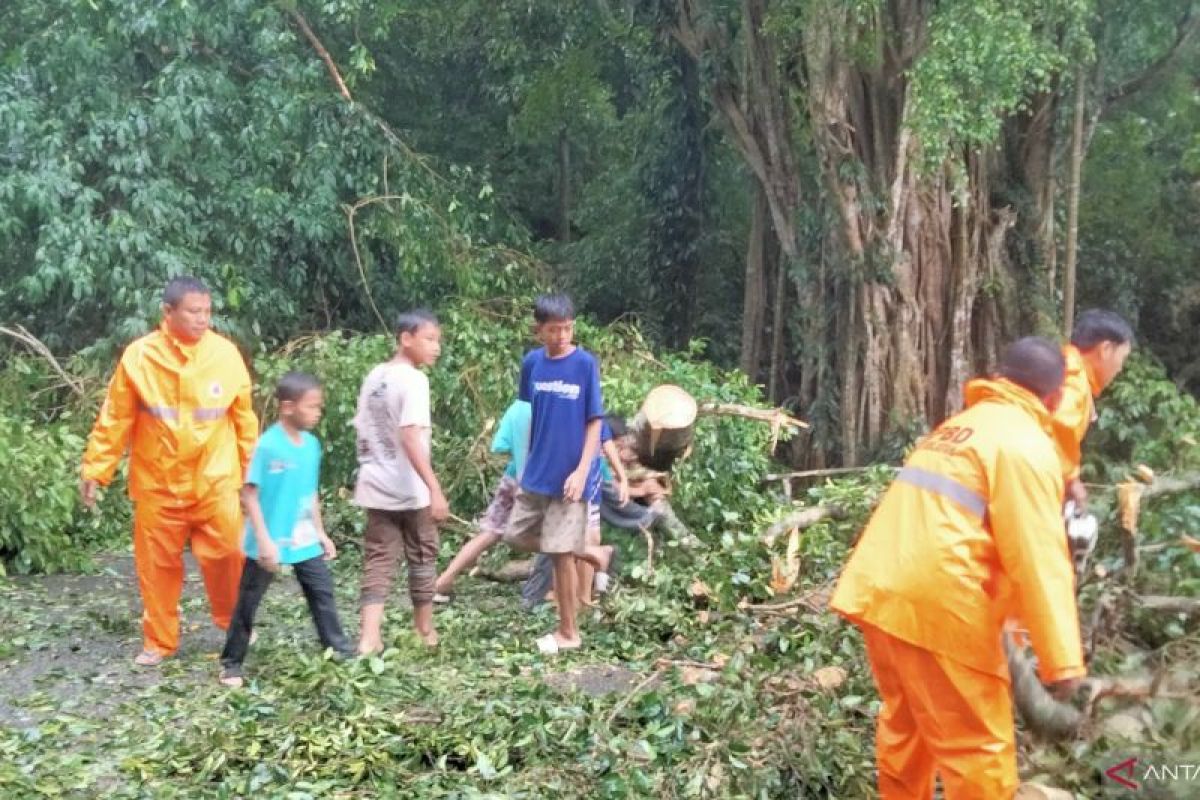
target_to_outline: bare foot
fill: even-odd
[[[439,643],[439,637],[435,629],[424,633],[417,632],[422,641],[427,647],[436,648]]]
[[[358,647],[358,653],[365,656],[378,654],[383,652],[383,643],[377,640],[372,641],[364,640],[360,640]]]

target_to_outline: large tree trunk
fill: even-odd
[[[963,382],[993,361],[1003,343],[1019,333],[1048,330],[1054,307],[1045,300],[1056,284],[1056,119],[1061,99],[1058,79],[1034,94],[1005,122],[1003,139],[995,148],[953,153],[953,162],[934,175],[917,175],[910,164],[921,151],[906,123],[909,75],[929,33],[935,0],[885,0],[866,16],[843,4],[805,4],[801,23],[782,27],[800,32],[801,41],[783,51],[767,21],[769,0],[740,0],[735,9],[704,0],[661,0],[670,9],[668,30],[703,67],[711,98],[730,136],[764,193],[789,276],[790,322],[805,333],[786,352],[799,355],[799,392],[786,385],[779,394],[796,397],[806,416],[820,413],[821,447],[848,465],[879,453],[893,431],[936,421],[960,408]],[[803,130],[812,147],[825,191],[812,193],[829,204],[836,231],[823,238],[821,257],[811,258],[815,243],[801,239],[798,227],[802,180],[795,132]],[[1200,36],[1200,17],[1190,11],[1178,21],[1171,49],[1141,74],[1100,97],[1116,103],[1177,63],[1189,42]],[[797,365],[789,363],[786,375],[793,379]]]
[[[1019,221],[1020,241],[1028,246],[1015,254],[1018,261],[1023,263],[1033,275],[1042,274],[1042,280],[1034,281],[1036,288],[1046,295],[1053,293],[1057,283],[1057,253],[1055,204],[1057,192],[1057,172],[1055,142],[1055,122],[1059,106],[1059,95],[1056,84],[1031,98],[1028,108],[1010,118],[1005,124],[1003,144],[1007,157],[1006,167],[1012,186],[1022,188],[1022,198],[1030,208]],[[1034,321],[1030,312],[1024,321],[1029,325]]]
[[[742,371],[754,381],[758,375],[765,318],[766,295],[764,281],[765,272],[764,268],[768,237],[772,235],[769,225],[769,208],[767,198],[760,185],[756,184],[752,192],[752,213],[750,230],[748,236],[744,278],[740,357],[739,364]]]
[[[767,397],[771,403],[778,403],[781,398],[780,386],[784,376],[784,342],[789,308],[786,302],[788,284],[786,279],[788,263],[782,258],[777,257],[769,259],[774,271],[774,287],[771,294],[772,302],[772,330]]]
[[[767,15],[767,0],[741,0],[741,25],[745,33],[734,46],[728,30],[716,23],[712,11],[703,0],[676,0],[669,32],[697,63],[713,58],[719,61],[710,71],[715,77],[709,82],[709,93],[734,144],[766,194],[776,238],[787,259],[796,259],[799,249],[796,214],[800,204],[800,184],[793,135],[796,107],[789,99],[773,39],[764,32],[763,24]]]
[[[959,408],[962,383],[978,369],[987,340],[977,319],[981,283],[1004,254],[999,244],[1012,222],[1011,212],[993,209],[990,188],[992,160],[987,154],[964,153],[965,186],[957,192],[950,171],[924,177],[916,175],[910,162],[917,146],[905,124],[908,99],[906,72],[922,46],[928,3],[887,3],[887,25],[876,32],[877,52],[871,68],[849,55],[834,33],[850,24],[843,10],[827,9],[811,17],[804,44],[809,111],[824,179],[841,225],[838,244],[853,274],[839,308],[835,352],[840,360],[840,418],[843,463],[854,464],[878,451],[894,428],[935,421]]]

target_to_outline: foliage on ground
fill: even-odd
[[[515,587],[464,577],[454,604],[437,614],[443,645],[432,654],[417,644],[400,597],[390,613],[384,656],[338,665],[317,652],[303,605],[289,578],[273,589],[262,615],[263,642],[251,654],[249,688],[231,693],[215,684],[217,635],[206,635],[205,605],[194,582],[185,601],[185,648],[158,681],[131,679],[127,660],[138,644],[132,580],[111,581],[105,589],[74,595],[24,579],[0,585],[0,659],[7,677],[0,684],[0,788],[6,796],[226,797],[542,797],[866,797],[873,791],[872,733],[877,704],[857,632],[830,614],[798,608],[765,614],[744,604],[769,602],[772,549],[758,539],[763,526],[785,509],[758,486],[767,466],[764,431],[743,420],[702,420],[695,454],[683,473],[676,505],[704,544],[694,550],[661,541],[651,571],[642,539],[611,531],[626,564],[617,591],[584,621],[586,649],[551,660],[535,654],[534,639],[554,624],[548,607],[530,615],[518,609]],[[461,413],[471,425],[443,425],[439,464],[459,479],[454,504],[463,517],[478,509],[499,465],[472,452],[471,430],[499,413],[510,397],[512,375],[490,375],[473,389],[452,377],[485,352],[517,353],[524,345],[515,329],[504,335],[446,314],[447,360],[432,373],[439,420]],[[1200,709],[1175,697],[1133,706],[1124,716],[1134,728],[1106,728],[1081,741],[1055,745],[1022,737],[1023,775],[1088,794],[1100,789],[1103,769],[1135,747],[1146,757],[1190,759],[1200,745]],[[630,331],[581,326],[580,338],[604,357],[611,407],[629,412],[646,385],[671,376],[702,396],[753,401],[753,391],[681,356],[648,356]],[[802,493],[805,504],[839,504],[849,514],[803,531],[797,594],[826,592],[891,471],[880,466],[859,479],[822,483]],[[1200,653],[1200,630],[1183,615],[1151,616],[1133,610],[1099,641],[1092,669],[1112,676],[1166,669],[1177,677]],[[1200,557],[1178,545],[1178,534],[1200,523],[1194,494],[1150,502],[1141,525],[1144,545],[1155,545],[1131,589],[1140,593],[1200,595]],[[338,499],[350,462],[344,443],[352,389],[331,391],[326,427],[329,520],[343,552],[337,564],[339,598],[347,628],[353,632],[361,514]],[[390,352],[388,339],[331,335],[258,359],[264,377],[293,364],[312,368],[338,387]],[[1180,432],[1199,420],[1184,401],[1160,395],[1154,369],[1136,363],[1113,389],[1101,429],[1110,433],[1174,402]],[[1098,563],[1119,575],[1122,557],[1114,522],[1106,522]],[[443,561],[468,535],[454,527],[444,534]],[[1186,448],[1175,447],[1157,467],[1185,464]],[[1098,585],[1083,592],[1085,619],[1099,596]],[[1099,487],[1092,496],[1103,517],[1109,500]],[[509,557],[498,550],[486,556],[492,565]]]

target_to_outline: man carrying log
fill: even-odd
[[[134,503],[134,555],[143,605],[143,649],[134,662],[142,666],[156,666],[176,651],[179,641],[179,600],[184,579],[183,552],[188,540],[202,571],[215,625],[227,629],[236,603],[242,567],[242,514],[238,496],[258,435],[258,421],[252,409],[250,376],[235,344],[211,331],[211,297],[208,288],[196,278],[176,277],[169,282],[163,291],[162,327],[127,346],[108,386],[106,399],[92,431],[83,460],[81,488],[83,502],[90,508],[96,503],[97,487],[110,481],[127,449],[131,450],[127,490]]]
[[[922,440],[883,497],[842,574],[830,606],[862,628],[873,675],[883,702],[877,725],[876,746],[880,795],[885,800],[932,797],[937,775],[949,800],[1012,798],[1018,786],[1011,688],[1001,637],[1003,622],[1020,611],[1039,659],[1040,678],[1061,694],[1071,693],[1085,674],[1072,570],[1062,526],[1063,475],[1050,435],[1051,413],[1060,398],[1065,367],[1061,350],[1046,339],[1031,337],[1012,343],[1003,354],[997,378],[971,381],[966,390],[967,407]]]

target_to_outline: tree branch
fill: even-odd
[[[1176,35],[1172,44],[1165,53],[1140,73],[1116,86],[1103,97],[1101,112],[1101,117],[1108,116],[1134,97],[1139,92],[1159,79],[1174,68],[1188,46],[1200,33],[1200,15],[1197,11],[1197,6],[1193,4],[1176,25]]]
[[[1165,596],[1139,596],[1138,601],[1140,607],[1146,610],[1169,613],[1200,614],[1200,598]]]
[[[297,26],[325,64],[327,69],[341,96],[348,101],[353,102],[353,99],[343,79],[339,70],[328,51],[314,33],[303,15],[297,9],[292,9],[289,14]]]
[[[65,370],[46,345],[21,325],[17,324],[14,328],[0,326],[0,333],[15,339],[46,360],[51,367],[63,380],[65,385],[81,398],[87,394],[81,382]]]

